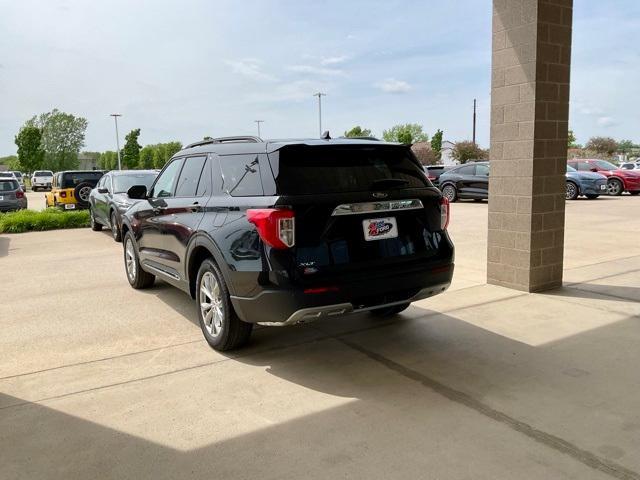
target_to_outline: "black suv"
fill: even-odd
[[[246,344],[254,323],[276,326],[295,324],[367,310],[378,316],[390,316],[407,308],[411,302],[443,292],[450,284],[453,272],[454,249],[446,230],[449,216],[448,203],[426,177],[420,165],[408,146],[361,139],[336,139],[264,141],[256,137],[227,137],[196,142],[176,154],[163,169],[150,189],[134,185],[128,192],[129,197],[143,200],[125,212],[122,223],[125,268],[129,282],[135,288],[150,287],[156,276],[188,293],[197,301],[200,325],[207,341],[216,350],[226,350]]]

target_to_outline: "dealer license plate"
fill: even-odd
[[[366,241],[371,241],[383,239],[396,238],[398,235],[398,229],[396,219],[395,217],[387,217],[385,218],[367,219],[363,221],[363,225],[364,237]]]
[[[75,209],[75,204],[65,204],[65,210],[71,210]]]

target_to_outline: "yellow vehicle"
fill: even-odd
[[[89,207],[89,197],[90,193],[104,174],[104,171],[96,170],[92,170],[82,171],[78,170],[76,171],[64,171],[55,173],[53,177],[53,181],[51,190],[45,194],[46,207],[54,207],[69,210],[83,209]]]

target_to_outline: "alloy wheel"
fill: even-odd
[[[215,276],[212,272],[207,271],[202,276],[200,284],[199,297],[199,304],[205,328],[212,337],[216,337],[221,333],[224,316],[224,307],[221,288]]]
[[[131,282],[134,282],[136,277],[136,272],[137,262],[135,254],[135,249],[131,240],[127,238],[125,248],[125,259],[127,274]]]
[[[567,200],[571,200],[577,197],[577,190],[575,185],[571,182],[567,182],[566,187],[566,193],[565,197]]]
[[[80,199],[84,202],[88,202],[89,200],[90,195],[91,191],[91,187],[87,186],[85,186],[78,191],[78,195]]]
[[[455,201],[456,193],[454,187],[448,185],[444,187],[443,191],[443,195],[451,202]]]
[[[621,191],[622,191],[622,187],[621,183],[617,180],[613,180],[609,182],[608,182],[607,186],[608,194],[614,196],[620,195]]]
[[[114,239],[114,240],[118,241],[119,234],[117,222],[114,213],[112,213],[110,218],[112,235]]]

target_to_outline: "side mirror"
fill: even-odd
[[[103,194],[105,194],[109,193],[108,189],[103,187],[97,189],[98,193]]]
[[[142,200],[148,198],[147,195],[147,190],[146,186],[142,185],[135,185],[131,187],[130,187],[126,194],[132,199],[137,199]]]

